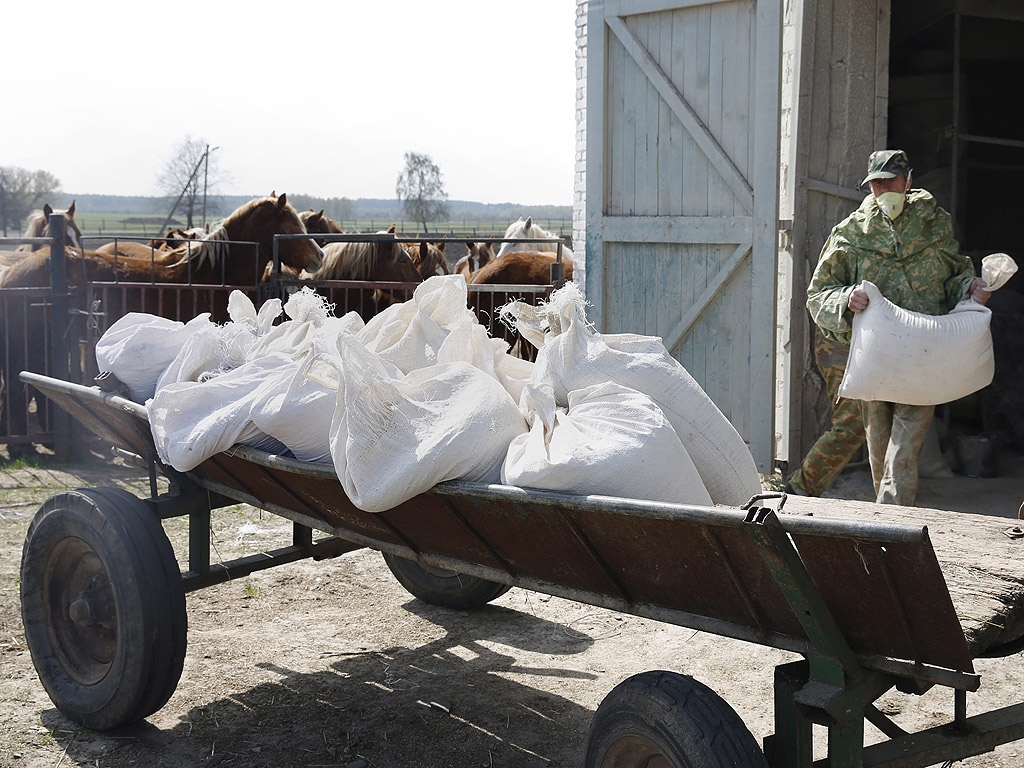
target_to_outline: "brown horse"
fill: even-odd
[[[474,243],[468,241],[467,245],[468,253],[457,262],[452,272],[456,274],[462,274],[469,283],[471,275],[479,270],[495,258],[495,254],[492,244],[487,242]]]
[[[536,285],[550,285],[550,267],[556,260],[555,253],[536,251],[525,251],[523,252],[512,252],[498,257],[472,275],[468,282],[472,284],[511,285],[523,284]],[[566,267],[566,281],[572,280],[573,264],[571,260],[563,257],[563,261]]]
[[[272,256],[274,234],[306,234],[305,229],[295,210],[287,203],[286,194],[279,197],[258,198],[239,207],[203,239],[186,241],[172,250],[158,251],[156,258],[150,258],[154,249],[140,243],[145,255],[128,254],[118,255],[101,251],[87,251],[69,247],[67,251],[69,284],[79,286],[83,277],[90,282],[103,281],[216,284],[241,285],[254,285]],[[44,287],[50,284],[45,262],[49,252],[38,252],[25,258],[6,273],[0,287]],[[310,239],[283,240],[279,249],[280,262],[299,269],[316,269],[320,264],[322,251]],[[249,242],[256,242],[255,260],[244,256],[254,254]]]
[[[53,213],[63,213],[66,220],[66,242],[75,247],[82,247],[82,234],[74,218],[76,202],[72,201],[71,205],[64,211],[54,210],[48,203],[44,205],[43,209],[35,211],[29,216],[25,232],[23,236],[27,238],[44,238],[50,236],[49,225],[49,216]],[[33,252],[44,248],[44,246],[23,244],[17,247],[16,252]]]
[[[378,232],[377,235],[391,235],[391,239],[357,242],[340,242],[328,243],[324,248],[324,258],[320,268],[308,276],[315,281],[353,281],[419,283],[423,279],[401,244],[394,239],[394,225],[386,232]],[[368,320],[379,311],[397,300],[390,290],[373,289],[372,293],[359,288],[358,300],[354,302],[355,308],[364,320]],[[320,291],[329,294],[331,299],[337,301],[334,290],[325,285]],[[348,306],[347,300],[342,306]]]
[[[50,205],[45,203],[43,209],[35,211],[29,216],[23,238],[50,238],[49,221],[50,214],[55,212]],[[9,269],[24,258],[27,254],[47,248],[41,245],[21,244],[12,251],[0,251],[0,284]],[[76,204],[73,200],[68,209],[56,212],[64,214],[66,221],[66,242],[76,247],[81,247],[82,241],[82,234],[74,219]]]
[[[306,234],[302,222],[283,194],[279,197],[258,198],[243,205],[222,222],[206,239],[191,241],[163,255],[159,261],[68,248],[66,271],[69,286],[77,288],[79,297],[87,294],[85,282],[160,283],[187,283],[201,285],[254,286],[271,258],[274,234]],[[27,407],[24,388],[14,383],[17,372],[24,369],[44,371],[48,344],[42,337],[47,324],[40,308],[26,306],[25,311],[11,313],[7,334],[0,334],[0,344],[9,339],[7,350],[0,348],[0,361],[6,361],[7,368],[1,372],[6,378],[11,412],[6,415],[11,427],[7,434],[25,434]],[[0,287],[47,287],[51,283],[47,266],[48,250],[27,255],[4,275]],[[298,269],[320,267],[321,251],[310,239],[293,239],[280,243],[279,254],[282,262]],[[132,292],[124,305],[114,296],[103,309],[110,324],[127,311],[156,311],[142,304],[144,290]],[[196,297],[183,295],[175,307],[166,307],[165,312],[181,314],[187,320],[196,313]],[[215,319],[226,319],[226,292],[222,291],[213,310]]]
[[[324,214],[323,208],[318,213],[310,209],[308,211],[300,212],[299,216],[309,234],[343,234],[344,230],[332,219]],[[316,239],[315,242],[322,248],[326,243],[323,239]]]
[[[405,243],[404,247],[422,278],[451,274],[444,252],[444,240],[437,243],[424,242],[416,243]],[[425,250],[427,255],[423,255]]]
[[[509,252],[495,259],[479,270],[473,273],[467,283],[474,285],[535,285],[542,286],[551,284],[551,266],[556,260],[555,253],[537,251]],[[541,296],[531,293],[510,291],[493,293],[475,293],[479,314],[493,336],[504,338],[511,344],[516,342],[515,336],[498,318],[498,309],[510,301],[518,299],[533,303]],[[537,352],[525,339],[519,339],[519,356],[532,360]],[[573,266],[571,259],[563,258],[567,281],[572,280]]]

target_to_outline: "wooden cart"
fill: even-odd
[[[799,514],[784,511],[785,495],[756,496],[742,509],[698,507],[458,482],[445,483],[385,513],[365,513],[349,503],[330,465],[309,464],[242,446],[218,455],[184,475],[158,461],[144,407],[118,395],[25,372],[21,377],[114,445],[116,453],[150,468],[151,497],[143,500],[113,487],[58,493],[43,504],[30,526],[22,561],[21,596],[27,642],[42,682],[55,704],[67,717],[94,729],[107,729],[145,718],[164,705],[179,681],[186,647],[185,593],[301,558],[327,559],[363,547],[379,549],[395,576],[413,595],[428,602],[466,609],[479,607],[515,586],[798,653],[805,659],[775,669],[775,733],[760,746],[733,710],[712,690],[683,673],[649,671],[624,680],[600,703],[589,735],[586,767],[723,766],[788,768],[934,765],[991,750],[994,746],[1024,737],[1024,703],[967,717],[967,694],[982,684],[971,660],[985,651],[1012,649],[1021,636],[1019,595],[995,602],[987,617],[967,629],[961,626],[926,525],[822,518],[809,500],[793,500]],[[248,503],[293,521],[293,545],[275,551],[220,564],[210,562],[210,509],[238,502]],[[907,734],[872,705],[891,688],[919,694],[936,685],[954,689],[948,725]],[[177,515],[189,518],[188,571],[181,573],[160,521]],[[1024,563],[1009,520],[998,557],[1012,564]],[[813,760],[811,724],[828,728],[828,758]],[[887,734],[888,740],[864,747],[866,720]],[[157,472],[169,477],[169,492],[158,494]]]

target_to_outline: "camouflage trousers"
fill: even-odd
[[[845,369],[843,365],[823,365],[821,361],[824,356],[819,354],[819,370],[823,375],[830,400],[833,405],[833,415],[829,428],[813,445],[796,471],[788,481],[796,491],[812,496],[819,496],[830,487],[842,470],[864,443],[865,433],[860,401],[845,399],[835,402]]]
[[[934,406],[915,406],[877,401],[863,401],[863,408],[869,456],[877,503],[915,506],[918,487],[918,464],[923,444],[934,413]]]

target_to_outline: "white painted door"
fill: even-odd
[[[631,332],[661,336],[669,350],[694,376],[747,441],[762,472],[770,471],[773,451],[773,368],[778,190],[779,86],[781,22],[779,0],[590,0],[587,25],[586,294],[593,307],[591,319],[602,332]]]

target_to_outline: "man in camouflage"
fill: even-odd
[[[907,155],[899,149],[872,152],[864,181],[872,189],[857,210],[831,230],[808,288],[807,308],[826,339],[850,344],[853,316],[866,308],[869,296],[858,286],[866,279],[875,284],[886,298],[905,309],[933,315],[943,315],[968,295],[984,305],[989,295],[968,257],[960,255],[949,214],[937,205],[933,196],[925,190],[911,188],[913,175]],[[880,401],[866,401],[861,404],[877,503],[915,505],[918,481],[917,466],[923,442],[935,408]]]
[[[850,346],[826,338],[819,328],[815,328],[815,338],[814,349],[817,366],[825,382],[826,388],[833,411],[830,425],[827,431],[818,438],[786,485],[786,491],[797,495],[820,496],[831,486],[842,470],[864,443],[865,433],[860,401],[843,398],[837,401],[839,388],[844,374]]]

